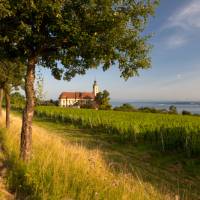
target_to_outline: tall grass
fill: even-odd
[[[43,106],[45,107],[37,107],[36,114],[40,117],[46,118],[66,123],[70,123],[83,126],[84,127],[95,128],[93,127],[104,129],[104,131],[110,134],[117,134],[121,141],[128,141],[134,143],[150,143],[164,151],[172,150],[184,152],[189,156],[195,155],[199,155],[200,151],[200,117],[188,116],[173,115],[165,114],[159,114],[127,112],[107,111],[101,111],[81,109],[76,109],[53,107]]]
[[[57,136],[50,134],[44,129],[34,126],[33,133],[33,150],[32,159],[28,165],[26,165],[19,161],[19,150],[20,126],[21,122],[19,118],[15,117],[12,120],[10,131],[1,130],[1,143],[3,144],[5,151],[5,160],[7,160],[9,168],[8,173],[8,183],[11,189],[22,199],[45,200],[71,200],[69,199],[80,200],[142,200],[146,199],[151,200],[163,200],[172,199],[170,195],[165,195],[157,191],[151,184],[145,183],[142,180],[133,178],[131,175],[121,171],[121,173],[114,173],[108,166],[103,159],[101,153],[97,150],[89,150],[79,145],[73,145],[67,142],[63,139]]]

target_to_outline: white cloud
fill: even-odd
[[[190,1],[190,3],[184,6],[180,9],[175,12],[168,20],[167,26],[166,26],[167,28],[174,27],[179,27],[181,28],[190,30],[195,28],[196,29],[200,29],[200,0],[192,0],[194,1]]]
[[[182,79],[182,75],[181,74],[177,74],[176,77],[178,80]]]
[[[181,47],[185,45],[190,41],[192,41],[195,35],[199,35],[200,33],[200,0],[191,0],[193,1],[188,1],[188,3],[183,6],[175,11],[168,19],[168,20],[162,28],[161,26],[161,31],[168,29],[173,30],[173,33],[171,33],[171,36],[168,36],[165,41],[165,44],[168,48],[173,49]]]
[[[187,38],[184,36],[179,35],[177,34],[178,35],[173,35],[169,37],[166,41],[166,44],[168,48],[176,48],[180,47],[184,45],[188,42],[188,38]]]

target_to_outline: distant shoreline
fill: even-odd
[[[180,113],[184,110],[186,110],[194,114],[200,114],[200,101],[128,101],[111,101],[112,108],[113,107],[119,106],[125,103],[131,104],[137,108],[144,107],[148,107],[160,109],[167,109],[172,105],[176,106],[179,113]]]

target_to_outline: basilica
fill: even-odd
[[[99,93],[99,88],[96,81],[94,81],[93,87],[93,91],[91,92],[62,92],[59,97],[59,105],[62,107],[71,107],[75,106],[82,105],[89,103],[94,102],[95,96],[96,98],[97,93]]]

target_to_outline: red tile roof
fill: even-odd
[[[59,99],[94,99],[95,97],[93,93],[91,92],[62,92],[59,97]]]

